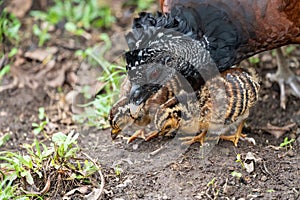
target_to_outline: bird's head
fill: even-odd
[[[199,33],[197,27],[194,27],[186,21],[169,14],[164,15],[160,13],[154,15],[147,13],[141,13],[139,18],[135,18],[132,31],[127,34],[126,38],[129,50],[125,55],[127,66],[126,66],[129,79],[132,86],[129,98],[131,104],[138,106],[142,105],[146,100],[156,92],[177,73],[182,74],[194,89],[203,83],[201,76],[202,69],[207,69],[208,64],[213,63],[206,47],[207,46],[205,38],[199,39],[198,37]]]
[[[115,139],[126,127],[127,126],[133,123],[134,119],[130,116],[130,109],[128,106],[128,100],[126,97],[122,97],[118,102],[117,101],[110,111],[109,118],[109,122],[112,129],[111,130],[111,135],[112,139]]]
[[[125,53],[125,55],[127,62],[127,71],[129,79],[132,85],[129,97],[129,102],[134,105],[138,106],[142,104],[151,96],[164,86],[176,73],[176,68],[172,66],[175,65],[176,59],[165,53],[158,50],[144,49],[140,50],[137,50]],[[154,52],[156,52],[154,56]]]

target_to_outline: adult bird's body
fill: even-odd
[[[127,39],[130,51],[126,53],[127,67],[129,78],[132,84],[132,89],[130,93],[130,101],[136,105],[140,105],[165,84],[170,77],[177,72],[184,75],[194,90],[198,90],[208,80],[214,77],[218,73],[230,68],[244,59],[260,52],[277,48],[287,44],[300,43],[300,1],[296,0],[161,0],[165,14],[159,13],[155,14],[143,13],[134,21],[132,33],[128,34]],[[277,76],[272,78],[287,81],[299,97],[300,91],[299,77],[295,76],[288,68],[288,66],[284,66],[284,70]],[[153,68],[153,61],[160,65],[157,69],[159,73]],[[180,65],[174,64],[174,60],[182,60]]]

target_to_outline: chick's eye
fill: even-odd
[[[157,79],[159,77],[159,73],[160,74],[158,69],[156,69],[152,71],[149,77],[151,79]]]

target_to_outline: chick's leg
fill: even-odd
[[[127,139],[127,143],[130,143],[136,139],[139,138],[145,139],[145,129],[142,129],[138,130],[132,135],[128,138],[125,139]]]
[[[155,137],[159,136],[160,132],[158,131],[154,131],[152,132],[146,137],[145,141],[148,141]]]
[[[180,138],[178,139],[186,142],[183,142],[183,144],[188,145],[190,145],[194,143],[198,142],[202,145],[203,145],[205,136],[206,136],[207,131],[203,131],[203,132],[196,136],[190,137],[186,137]]]
[[[227,136],[226,135],[222,135],[221,134],[220,139],[231,141],[232,141],[235,146],[237,146],[240,136],[241,137],[245,138],[247,136],[244,134],[242,134],[242,130],[244,125],[244,121],[242,121],[239,125],[237,129],[235,134]]]
[[[274,74],[267,74],[267,79],[268,77],[271,81],[275,81],[278,82],[280,89],[280,105],[284,110],[286,107],[286,91],[285,84],[289,85],[290,89],[291,88],[294,95],[300,98],[300,77],[294,74],[290,69],[286,60],[287,60],[284,56],[283,52],[281,48],[277,48],[279,49],[276,49],[276,55],[278,66],[277,72]]]

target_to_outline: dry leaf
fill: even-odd
[[[24,17],[27,12],[31,7],[32,3],[32,0],[11,0],[8,5],[7,8],[8,12],[10,12],[14,14],[16,16],[20,18]]]
[[[58,52],[58,48],[56,47],[50,47],[46,49],[40,49],[40,48],[35,50],[26,52],[24,55],[25,57],[30,59],[35,60],[42,62],[46,59],[48,58],[49,59],[54,54]]]
[[[267,125],[268,126],[261,128],[265,131],[275,136],[277,140],[279,138],[288,131],[295,126],[297,125],[294,123],[289,124],[281,127],[272,125],[273,124],[268,123]]]
[[[85,194],[89,191],[89,187],[87,186],[83,186],[76,188],[72,190],[71,190],[68,192],[63,196],[63,200],[71,199],[71,197],[69,197],[77,192],[82,193],[80,194]]]
[[[66,75],[65,75],[67,70],[69,70],[72,66],[69,62],[68,64],[64,64],[61,69],[55,71],[55,76],[52,77],[55,77],[51,80],[46,81],[46,85],[47,85],[54,88],[61,86],[62,86],[65,81],[65,79]]]

